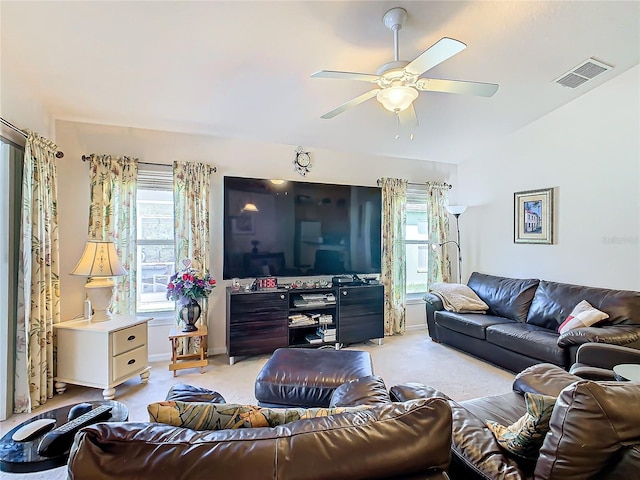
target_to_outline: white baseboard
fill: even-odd
[[[426,325],[422,324],[414,324],[412,325],[407,325],[406,327],[406,331],[424,331],[426,334],[427,330]]]

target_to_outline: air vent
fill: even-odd
[[[554,81],[559,84],[571,88],[575,88],[583,84],[604,72],[614,67],[608,65],[590,58],[583,62],[568,72],[564,74]]]

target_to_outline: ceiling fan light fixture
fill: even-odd
[[[418,96],[419,92],[414,88],[407,86],[398,85],[390,87],[381,90],[377,95],[377,100],[388,110],[397,113],[407,109]]]
[[[259,212],[259,211],[256,205],[252,202],[247,202],[241,210],[243,212]]]

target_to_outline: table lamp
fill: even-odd
[[[91,320],[97,322],[110,320],[111,315],[108,310],[112,302],[114,282],[112,277],[125,275],[126,272],[117,257],[114,243],[110,241],[88,240],[83,253],[78,263],[71,273],[71,275],[85,276],[89,277],[85,286],[86,292],[94,311]]]

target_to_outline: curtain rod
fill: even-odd
[[[432,182],[416,183],[412,182],[408,182],[408,185],[417,186],[427,185]],[[453,185],[446,182],[442,182],[442,186],[449,188],[447,189],[452,189],[453,187]]]
[[[425,186],[429,184],[431,182],[418,183],[410,182],[406,183],[409,185],[416,186]],[[443,186],[448,187],[448,189],[452,189],[453,187],[453,185],[446,182],[443,182]],[[382,182],[380,179],[378,180],[377,181],[377,185],[380,186]]]
[[[26,138],[28,137],[28,133],[23,130],[17,127],[8,121],[1,117],[0,118],[0,122],[9,128],[15,131]],[[63,158],[65,154],[61,151],[57,149],[56,154],[55,153],[56,158]]]
[[[151,165],[163,167],[171,168],[174,166],[171,164],[166,164],[158,163],[146,162],[138,161],[139,166],[140,165]],[[90,156],[84,155],[81,157],[83,162],[90,160]],[[213,166],[214,167],[210,167],[210,171],[214,173],[218,172],[217,171],[217,167]]]

